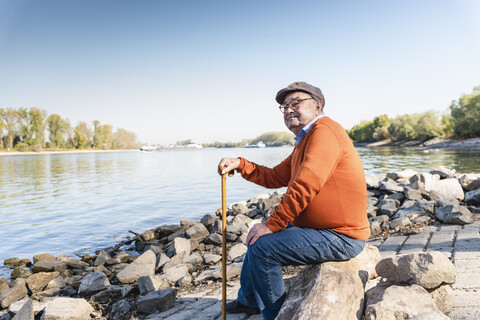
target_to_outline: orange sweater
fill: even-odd
[[[288,187],[282,200],[266,222],[266,226],[273,232],[277,232],[285,228],[289,222],[294,226],[318,229],[330,229],[358,240],[367,240],[370,234],[369,224],[366,211],[367,205],[366,182],[364,172],[359,158],[351,141],[345,131],[338,123],[327,117],[322,117],[313,124],[308,132],[285,160],[273,168],[268,168],[240,158],[241,162],[237,171],[247,180],[268,188]]]

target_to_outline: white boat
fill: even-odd
[[[245,148],[264,148],[267,146],[262,142],[264,141],[258,141],[258,143],[256,144],[250,145],[246,145]]]
[[[143,151],[155,151],[157,150],[157,146],[149,146],[148,145],[140,147],[140,150]]]

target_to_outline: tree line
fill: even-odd
[[[396,141],[401,140],[417,140],[430,139],[435,137],[450,138],[458,138],[463,139],[476,137],[480,137],[480,86],[474,88],[471,94],[462,94],[458,101],[453,101],[448,112],[440,115],[434,111],[429,111],[422,113],[400,115],[394,118],[390,118],[384,114],[376,117],[370,121],[365,121],[346,131],[354,142],[365,142],[391,139]]]
[[[255,138],[251,139],[245,139],[240,142],[216,142],[205,144],[203,144],[203,147],[218,148],[224,148],[243,147],[247,145],[252,145],[256,144],[261,141],[268,147],[284,146],[295,145],[294,134],[287,132],[266,132]]]
[[[0,108],[0,149],[14,149],[20,151],[39,151],[45,148],[51,149],[131,149],[139,147],[136,134],[120,128],[114,131],[112,126],[108,124],[102,124],[96,120],[92,122],[93,128],[83,121],[80,122],[73,128],[68,119],[64,119],[58,114],[49,114],[45,111],[35,107],[29,109],[25,108]]]

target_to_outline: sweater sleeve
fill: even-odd
[[[319,192],[333,173],[341,157],[341,145],[334,131],[327,125],[322,124],[311,129],[308,136],[304,138],[306,144],[304,150],[303,159],[298,169],[290,182],[289,187],[280,203],[266,222],[266,226],[273,232],[277,232],[283,229],[299,215]]]
[[[257,184],[264,187],[269,188],[278,188],[287,186],[290,179],[290,165],[291,155],[288,157],[278,165],[273,168],[269,168],[265,166],[259,165],[255,163],[240,157],[240,165],[237,169],[244,179]]]

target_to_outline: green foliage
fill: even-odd
[[[65,148],[66,144],[65,136],[65,132],[67,128],[67,125],[66,121],[62,119],[60,115],[56,114],[51,114],[47,119],[47,124],[49,132],[50,148]]]
[[[186,139],[188,140],[181,140],[176,142],[176,145],[187,145],[193,142],[192,141],[191,139]]]
[[[80,131],[76,130],[74,130],[73,147],[76,149],[85,149],[86,145],[87,147],[87,141],[88,143],[86,136],[81,133]]]
[[[278,146],[294,145],[295,143],[294,136],[292,133],[286,132],[268,132],[262,134],[254,139],[251,140],[249,144],[256,144],[261,141],[267,146],[271,147]]]
[[[115,149],[135,149],[140,147],[139,143],[137,141],[137,137],[135,133],[127,131],[127,130],[119,128],[113,135],[112,142],[112,148]]]
[[[386,115],[383,115],[376,117],[372,120],[367,122],[365,121],[354,127],[347,131],[351,139],[357,142],[369,141],[378,140],[389,138],[388,128],[392,120]]]
[[[451,107],[450,106],[453,125],[453,130],[456,136],[463,138],[480,137],[480,86],[476,86],[473,90],[472,94],[468,95],[462,95],[458,101],[459,102],[453,101]]]

